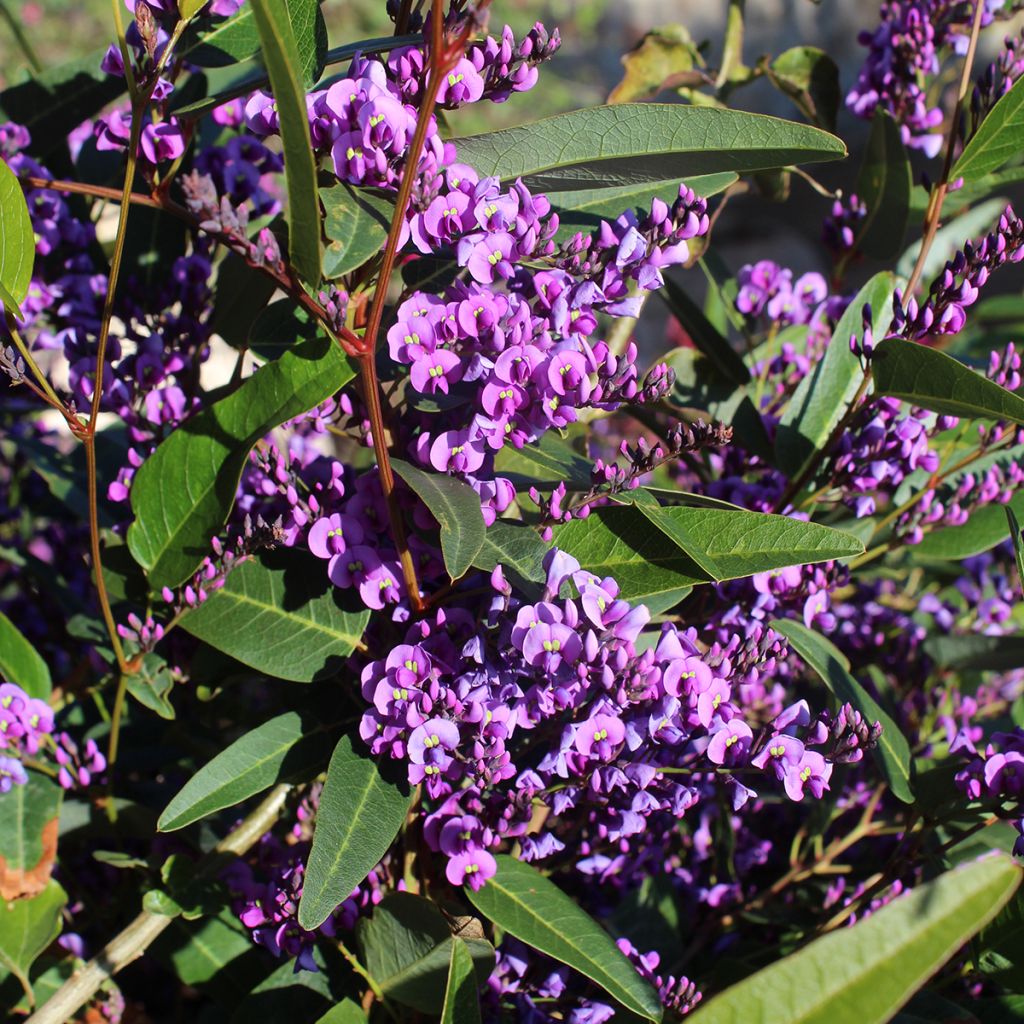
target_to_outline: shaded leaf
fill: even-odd
[[[31,697],[45,699],[50,696],[52,685],[49,669],[41,657],[8,618],[0,611],[0,678],[18,685]]]
[[[1018,586],[1024,589],[1024,538],[1012,503],[1006,506],[1006,515],[1011,538],[1013,545],[1018,575]]]
[[[669,309],[686,331],[695,348],[705,355],[725,379],[742,386],[751,380],[751,375],[743,360],[726,339],[707,318],[701,309],[671,277],[666,277],[664,288],[659,292]]]
[[[767,67],[769,78],[776,87],[790,97],[809,118],[828,131],[834,131],[840,98],[839,71],[835,61],[819,48],[808,46],[798,46],[787,50],[777,56]]]
[[[297,712],[291,711],[271,719],[237,739],[198,770],[170,802],[161,815],[157,826],[160,831],[173,831],[225,808],[234,806],[282,781],[309,778],[319,771],[330,751],[330,736]]]
[[[309,313],[289,298],[283,298],[273,302],[257,314],[251,326],[248,338],[248,346],[265,361],[279,358],[283,352],[305,341],[313,341],[320,332],[319,325],[310,317]]]
[[[889,272],[876,275],[857,293],[836,325],[823,356],[800,382],[779,423],[775,446],[779,467],[794,480],[825,445],[856,394],[863,379],[863,372],[859,359],[850,351],[849,342],[852,335],[862,336],[862,308],[866,304],[871,306],[874,337],[881,337],[891,317],[891,301],[895,280]]]
[[[34,896],[45,889],[50,879],[56,855],[60,812],[63,791],[56,781],[30,768],[27,772],[28,781],[22,785],[16,785],[0,799],[0,900],[17,900]]]
[[[640,975],[606,932],[552,882],[532,867],[506,854],[497,856],[498,872],[479,891],[465,890],[465,895],[480,912],[505,932],[574,969],[597,984],[624,1007],[646,1019],[657,1022],[662,1019],[662,1006],[657,994]]]
[[[649,501],[636,501],[638,495],[647,493],[641,490],[624,492],[633,500],[641,514],[651,525],[691,558],[712,580],[722,579],[722,572],[714,558],[703,547],[690,532],[685,524],[662,508],[655,498],[648,494]]]
[[[538,441],[517,449],[511,445],[505,445],[495,456],[495,467],[498,474],[509,478],[514,484],[526,486],[550,487],[565,482],[570,489],[590,490],[592,462],[574,449],[568,440],[562,437],[554,430],[548,430]]]
[[[139,671],[128,675],[126,681],[127,691],[144,706],[166,720],[174,720],[175,712],[169,700],[175,684],[170,667],[162,656],[153,652],[145,655]]]
[[[902,247],[909,218],[909,204],[913,184],[910,164],[899,127],[887,112],[878,110],[872,120],[872,127],[857,183],[857,195],[866,205],[866,215],[858,230],[854,247],[872,259],[887,260],[896,256]]]
[[[358,646],[371,613],[351,594],[348,604],[341,603],[345,595],[327,579],[325,563],[301,551],[271,553],[258,559],[250,559],[232,570],[224,586],[210,594],[205,602],[184,615],[180,624],[186,631],[250,667],[268,675],[297,682],[308,682],[337,673],[346,657]]]
[[[299,45],[301,38],[304,52],[308,57],[310,40],[308,33],[298,37],[289,18],[289,6],[277,0],[250,0],[279,119],[284,156],[288,199],[286,214],[288,226],[290,262],[305,282],[314,286],[319,283],[321,274],[320,219],[315,160],[310,142],[305,90],[300,77],[303,65]],[[289,4],[297,4],[301,0],[289,0]],[[318,14],[320,6],[313,0]]]
[[[218,268],[216,294],[212,319],[210,325],[212,332],[218,335],[235,348],[248,348],[251,328],[263,314],[277,288],[277,282],[271,277],[252,269],[237,253],[229,252]]]
[[[0,965],[18,978],[27,994],[33,990],[29,980],[29,971],[34,961],[60,934],[62,927],[61,912],[67,901],[66,893],[56,881],[51,880],[38,894],[31,898],[0,905]]]
[[[475,968],[477,986],[483,985],[493,966],[495,950],[483,939],[456,937],[436,905],[427,900],[409,893],[393,893],[375,907],[372,917],[361,919],[357,926],[357,937],[363,954],[362,961],[387,997],[427,1013],[436,1014],[441,1012],[453,944],[458,942],[466,944]]]
[[[472,565],[483,544],[486,530],[481,510],[480,498],[473,489],[461,481],[443,474],[427,473],[400,460],[392,459],[392,468],[422,500],[439,524],[441,546],[447,571],[453,580],[461,578]]]
[[[675,507],[662,509],[662,515],[686,531],[700,550],[714,561],[721,579],[732,579],[797,564],[806,564],[859,554],[864,547],[856,538],[840,531],[782,516],[704,508]],[[665,544],[663,535],[652,530],[649,521],[637,507],[625,506],[595,509],[586,520],[576,520],[555,528],[555,545],[580,560],[583,567],[600,576],[612,576],[619,582],[622,598],[635,601],[641,595],[667,592],[712,579],[689,554]]]
[[[944,963],[1008,901],[1020,883],[1020,870],[1007,856],[996,855],[956,869],[918,887],[849,928],[840,929],[813,942],[726,990],[690,1016],[695,1024],[817,1024],[885,1024]]]
[[[477,983],[472,956],[463,940],[455,939],[451,944],[451,952],[445,996],[441,1017],[441,1024],[479,1024],[481,1019]]]
[[[925,559],[961,560],[988,551],[1012,535],[1012,529],[1008,531],[1007,514],[1014,512],[1024,514],[1024,495],[1018,495],[1007,507],[994,504],[975,508],[963,525],[943,528],[927,532],[920,543],[907,549],[914,560]]]
[[[940,667],[952,670],[1006,671],[1024,667],[1024,636],[993,636],[975,633],[964,635],[931,636],[924,642],[924,650]]]
[[[483,545],[474,560],[474,565],[489,572],[500,564],[505,570],[506,574],[521,583],[542,583],[547,576],[542,563],[550,548],[531,527],[524,525],[517,526],[499,520],[487,528]]]
[[[841,140],[815,128],[770,117],[730,110],[672,104],[645,103],[597,107],[554,116],[522,126],[456,140],[458,158],[474,167],[481,176],[497,175],[506,182],[521,177],[530,189],[548,191],[617,186],[730,171],[740,172],[841,158],[847,153]]]
[[[995,383],[939,350],[901,339],[888,338],[876,347],[872,362],[876,394],[894,397],[935,412],[971,419],[1008,420],[1024,425],[1024,399]]]
[[[383,767],[364,750],[357,751],[350,736],[343,736],[332,755],[320,801],[311,851],[307,861],[298,913],[300,925],[310,931],[319,927],[365,878],[387,851],[405,822],[412,800],[412,791],[405,780]]]
[[[1024,147],[1024,89],[1018,80],[1008,92],[999,99],[963,150],[949,175],[949,180],[954,181],[961,176],[966,183],[974,182],[983,176],[1000,168],[1011,158],[1017,156]]]
[[[328,338],[319,338],[286,352],[280,359],[258,370],[235,391],[174,430],[137,472],[131,490],[131,504],[135,518],[127,534],[128,545],[137,562],[147,570],[151,585],[156,589],[179,584],[189,577],[208,553],[210,538],[218,533],[228,517],[250,448],[278,425],[305,412],[331,396],[354,376],[354,367]]]
[[[379,252],[385,243],[394,211],[393,203],[365,189],[356,189],[344,182],[320,192],[325,212],[324,229],[328,242],[323,261],[324,277],[331,280],[357,269]]]
[[[350,999],[346,998],[336,1005],[319,1019],[315,1024],[366,1024],[368,1019],[366,1014],[358,1004]]]
[[[914,796],[911,784],[912,759],[909,746],[898,726],[850,673],[848,660],[829,640],[800,623],[790,620],[775,620],[770,624],[773,629],[787,638],[794,649],[820,677],[840,702],[848,702],[870,723],[879,722],[883,729],[877,745],[872,752],[894,795],[904,803],[914,803]]]

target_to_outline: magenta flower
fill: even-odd
[[[493,856],[485,849],[475,849],[464,853],[458,854],[450,858],[446,867],[446,877],[451,884],[457,886],[468,883],[472,889],[479,890],[489,878],[494,877],[497,871],[497,865]]]
[[[708,745],[706,753],[709,760],[719,765],[740,763],[744,760],[753,738],[752,730],[740,719],[733,719],[714,732]]]
[[[588,758],[592,757],[602,761],[609,761],[615,754],[625,738],[625,726],[619,718],[605,714],[597,714],[576,729],[574,744],[579,753]]]
[[[793,801],[801,801],[804,795],[805,787],[809,789],[814,797],[820,799],[824,791],[829,789],[828,783],[834,766],[820,754],[813,751],[805,751],[796,765],[787,763],[783,778],[786,793]]]
[[[579,659],[583,646],[579,635],[576,631],[561,623],[551,623],[539,622],[527,632],[523,641],[522,652],[529,664],[536,666],[544,666],[547,671],[554,672],[563,662],[572,665]]]

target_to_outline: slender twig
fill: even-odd
[[[943,204],[948,190],[950,172],[952,167],[955,145],[959,129],[962,107],[970,86],[971,76],[985,5],[984,0],[975,0],[975,8],[968,48],[964,58],[957,97],[948,132],[944,162],[941,176],[930,195],[925,217],[924,232],[919,252],[904,295],[911,298],[920,281],[929,252],[937,232]]]
[[[72,976],[28,1020],[25,1024],[65,1024],[89,1001],[106,981],[145,953],[148,948],[175,918],[143,911],[94,958]],[[287,784],[277,785],[240,826],[219,843],[212,854],[201,865],[197,874],[208,876],[222,866],[226,855],[240,856],[247,852],[277,821],[291,787]]]

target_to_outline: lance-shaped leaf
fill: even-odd
[[[442,1011],[445,986],[451,960],[451,945],[459,941],[465,944],[473,962],[477,985],[483,985],[492,970],[494,962],[494,948],[484,939],[452,934],[452,928],[435,903],[418,896],[401,892],[388,895],[374,910],[372,917],[361,919],[357,926],[357,937],[363,955],[362,962],[388,998],[436,1016]]]
[[[555,545],[578,559],[583,567],[600,576],[612,576],[619,582],[622,598],[633,600],[656,593],[663,593],[715,579],[733,579],[788,566],[853,556],[864,551],[861,542],[848,533],[783,516],[705,508],[677,507],[661,509],[660,516],[684,530],[702,553],[712,560],[718,572],[714,577],[681,547],[666,543],[666,535],[654,530],[643,512],[633,505],[595,509],[586,520],[576,520],[555,528]]]
[[[223,67],[251,58],[260,51],[260,40],[253,9],[245,5],[237,14],[215,26],[200,37],[195,44],[184,51],[190,62],[203,67]],[[287,0],[286,6],[300,57],[301,79],[306,86],[314,85],[323,71],[327,50],[327,31],[319,0]]]
[[[60,934],[62,929],[62,910],[67,901],[66,893],[56,881],[51,880],[43,890],[32,898],[0,904],[0,967],[17,977],[27,996],[33,994],[28,973],[34,961]]]
[[[135,520],[128,532],[128,545],[137,562],[147,570],[152,587],[175,586],[189,577],[208,553],[210,540],[222,528],[233,504],[238,483],[250,449],[276,426],[305,412],[331,396],[354,376],[354,367],[326,337],[297,346],[258,371],[231,394],[173,431],[141,468],[132,483],[131,502]]]
[[[481,1019],[477,983],[472,957],[466,944],[460,939],[455,939],[451,944],[451,954],[444,1003],[441,1016],[441,1024],[479,1024]]]
[[[882,342],[876,349],[872,362],[876,394],[894,397],[939,413],[970,419],[1003,420],[1024,424],[1024,399],[983,376],[941,351],[902,339],[890,338]]]
[[[360,267],[380,251],[386,240],[394,210],[394,204],[366,189],[356,189],[344,183],[320,191],[325,213],[325,233],[329,243],[324,254],[324,276],[328,279],[335,279]]]
[[[621,952],[612,939],[578,904],[536,869],[508,855],[498,855],[498,873],[477,891],[465,890],[465,895],[482,914],[507,933],[577,971],[601,987],[625,1008],[646,1019],[657,1022],[662,1019],[662,1006],[657,994]]]
[[[499,563],[505,570],[506,574],[518,579],[519,584],[544,582],[546,574],[542,563],[549,550],[549,545],[544,542],[533,528],[525,525],[516,526],[499,520],[487,529],[483,545],[474,560],[474,566],[491,572]]]
[[[777,620],[770,623],[773,629],[787,638],[794,649],[826,684],[839,701],[850,703],[869,723],[880,722],[883,731],[873,752],[875,759],[886,778],[894,795],[903,802],[913,803],[914,795],[911,786],[911,752],[906,739],[896,724],[850,673],[848,660],[830,641],[800,623],[790,620]]]
[[[872,259],[889,260],[899,253],[904,240],[908,221],[911,191],[913,186],[911,168],[898,126],[887,112],[877,111],[872,121],[872,128],[858,180],[857,195],[865,203],[866,215],[857,232],[855,247]]]
[[[563,114],[518,127],[456,140],[458,158],[474,167],[482,176],[496,175],[506,182],[520,177],[533,189],[553,191],[619,186],[725,172],[742,172],[843,158],[847,152],[841,140],[818,129],[762,115],[723,109],[673,104],[644,103],[604,106]]]
[[[25,197],[18,179],[5,161],[0,158],[0,303],[18,308],[27,295],[30,283],[35,256],[35,236]]]
[[[957,561],[988,551],[1012,535],[1007,518],[1008,513],[1024,514],[1024,494],[1018,494],[1008,506],[993,504],[976,508],[962,525],[943,528],[926,533],[921,542],[907,549],[912,558],[916,561],[923,559],[939,559]]]
[[[48,667],[41,657],[8,618],[0,611],[0,678],[18,685],[30,696],[45,699],[50,695],[52,684]]]
[[[486,532],[479,497],[467,484],[447,475],[427,473],[400,460],[392,460],[392,468],[422,500],[439,524],[441,546],[447,571],[453,580],[461,578],[472,565],[483,544]]]
[[[830,131],[834,131],[840,96],[838,68],[833,59],[820,49],[808,46],[798,46],[785,51],[764,67],[769,79],[775,87],[791,98],[798,108],[813,122]]]
[[[1024,89],[1019,79],[1008,92],[999,99],[961,153],[950,174],[950,181],[962,177],[966,183],[973,182],[985,175],[1002,167],[1010,158],[1019,154],[1024,143]]]
[[[722,579],[722,571],[713,556],[709,554],[690,532],[685,523],[662,507],[654,497],[641,489],[634,491],[626,492],[641,514],[652,526],[693,559],[712,581]],[[645,495],[644,500],[637,500],[640,495]]]
[[[578,232],[593,234],[602,221],[613,221],[625,211],[638,208],[645,212],[649,211],[653,199],[659,198],[671,206],[678,197],[681,183],[675,177],[664,181],[640,183],[618,187],[585,189],[557,192],[552,210],[559,216],[559,227],[555,237],[555,241],[563,241]],[[698,195],[706,198],[720,193],[739,179],[735,172],[722,173],[690,177],[683,183]]]
[[[1024,589],[1024,539],[1014,508],[1009,504],[1006,508],[1007,520],[1015,555],[1015,560],[1018,572],[1018,586]]]
[[[326,577],[326,563],[300,551],[281,551],[249,560],[231,571],[224,586],[212,592],[204,602],[182,616],[181,626],[188,632],[239,661],[270,676],[298,682],[309,682],[336,674],[343,666],[345,658],[358,646],[369,618],[369,612],[354,595],[337,589]]]
[[[962,866],[912,890],[850,928],[840,928],[732,986],[689,1017],[693,1024],[749,1024],[755,1018],[759,1024],[886,1024],[911,997],[963,944],[997,914],[1019,886],[1022,870],[1006,855],[996,855]]]
[[[236,805],[282,781],[308,778],[320,771],[330,752],[330,736],[307,717],[295,712],[287,712],[268,721],[237,739],[200,769],[173,798],[160,816],[157,829],[167,832],[182,828],[219,810]]]
[[[320,802],[312,846],[306,866],[298,915],[301,926],[309,930],[317,928],[358,886],[388,850],[405,821],[412,799],[409,784],[392,770],[398,766],[380,764],[364,750],[355,750],[351,737],[343,736],[332,755]]]
[[[1024,637],[1012,635],[1006,636],[994,636],[974,633],[963,635],[945,635],[933,636],[924,642],[924,650],[939,667],[954,670],[994,671],[1002,672],[1024,667]]]
[[[289,232],[289,252],[292,265],[306,283],[316,286],[321,278],[320,219],[315,160],[311,147],[305,91],[301,81],[302,58],[290,18],[288,5],[276,0],[250,0],[279,119],[284,156],[288,200],[286,214]]]
[[[852,335],[863,335],[862,310],[866,303],[871,306],[874,336],[881,336],[891,317],[891,298],[895,282],[891,274],[881,273],[872,278],[853,299],[835,327],[823,357],[814,363],[811,370],[801,381],[780,422],[776,439],[776,455],[780,468],[795,479],[814,456],[826,443],[845,413],[863,379],[863,371],[857,357],[851,352],[849,343]]]

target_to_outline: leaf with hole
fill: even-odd
[[[622,953],[609,935],[572,899],[535,868],[506,854],[497,855],[498,871],[480,890],[465,889],[465,895],[477,910],[505,932],[577,971],[600,987],[626,1009],[648,1020],[657,1022],[662,1019],[662,1006],[657,994]]]
[[[404,824],[412,801],[412,790],[394,762],[379,763],[364,749],[356,749],[351,738],[345,735],[338,743],[331,758],[319,806],[312,846],[306,865],[298,914],[300,925],[310,931],[319,927],[365,878],[386,853]]]
[[[153,589],[177,586],[192,574],[209,551],[210,538],[216,535],[227,520],[250,449],[274,428],[327,400],[354,376],[354,367],[328,338],[322,337],[295,347],[245,380],[237,390],[185,422],[162,443],[136,474],[131,491],[131,504],[135,519],[127,533],[128,546],[137,562],[146,570]]]

